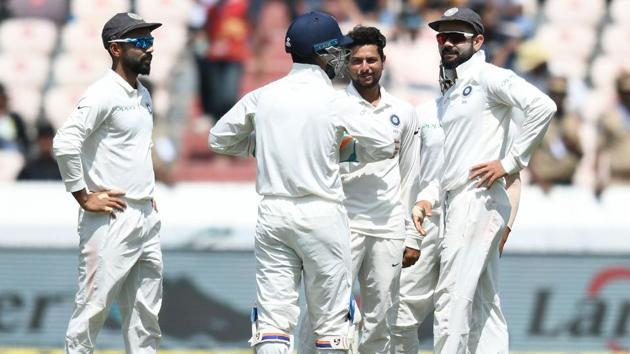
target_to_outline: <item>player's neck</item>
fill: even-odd
[[[380,101],[381,97],[380,85],[377,84],[371,87],[364,87],[358,86],[353,84],[358,92],[362,97],[365,100],[370,103],[375,107],[377,106]]]
[[[113,70],[119,75],[134,88],[137,88],[137,80],[138,74],[129,70],[125,70],[125,68],[121,65],[117,65]]]

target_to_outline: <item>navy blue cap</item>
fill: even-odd
[[[471,25],[476,33],[475,34],[484,34],[484,27],[482,23],[481,17],[474,11],[468,8],[460,7],[454,7],[445,11],[441,18],[428,24],[432,29],[439,32],[439,24],[446,22],[462,22]]]
[[[322,12],[313,11],[296,18],[289,26],[285,39],[285,51],[303,57],[307,57],[321,50],[331,46],[344,47],[349,45],[353,42],[350,37],[343,35],[337,22],[334,17]]]
[[[143,18],[134,13],[127,12],[125,13],[118,13],[108,20],[105,24],[102,30],[102,41],[105,48],[108,48],[109,41],[123,38],[125,34],[137,29],[147,28],[151,31],[161,26],[161,23],[146,23]]]

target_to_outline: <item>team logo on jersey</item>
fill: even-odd
[[[148,103],[146,103],[146,107],[148,111],[148,112],[152,114],[153,113],[152,110],[151,105]]]
[[[471,93],[472,89],[472,86],[468,85],[470,86],[466,86],[463,91],[463,96],[467,96]]]
[[[399,126],[400,124],[400,118],[396,115],[395,114],[390,117],[390,122],[395,126]]]

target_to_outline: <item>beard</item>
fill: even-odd
[[[447,48],[443,48],[441,52],[441,62],[444,68],[449,69],[453,69],[470,59],[474,54],[474,49],[472,45],[466,48],[461,50],[455,47]],[[455,54],[455,58],[449,60],[445,59],[447,54]]]
[[[152,54],[146,54],[140,57],[124,56],[123,55],[122,60],[123,66],[129,70],[137,74],[147,75],[150,73],[150,69]]]
[[[373,81],[366,83],[362,81],[358,75],[356,79],[352,78],[352,82],[354,86],[354,87],[359,88],[371,89],[379,85],[381,75],[379,75],[373,74],[372,80]]]

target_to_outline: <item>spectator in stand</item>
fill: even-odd
[[[13,150],[18,151],[23,155],[27,155],[30,144],[25,123],[19,114],[10,110],[9,103],[9,99],[6,91],[4,85],[0,83],[0,150]]]
[[[519,0],[503,0],[477,3],[476,6],[481,14],[483,23],[485,28],[485,40],[484,44],[486,52],[493,64],[510,69],[514,69],[514,62],[518,48],[526,37],[530,36],[533,30],[533,25],[523,13],[523,7]]]
[[[25,124],[21,117],[16,113],[11,111],[9,105],[9,99],[4,86],[0,82],[0,180],[14,180],[23,165],[25,156],[27,156],[30,142],[29,141]]]
[[[37,141],[38,153],[37,157],[28,161],[19,174],[17,178],[19,180],[61,180],[60,172],[56,161],[52,153],[53,137],[54,139],[55,132],[52,126],[46,124],[38,127]]]
[[[582,148],[580,140],[581,117],[574,112],[569,111],[565,105],[568,85],[566,78],[558,77],[551,77],[548,83],[548,94],[557,106],[557,111],[552,120],[540,146],[533,155],[530,166],[530,170],[533,182],[541,186],[546,192],[554,185],[570,185],[577,167],[582,156]]]
[[[606,185],[613,184],[630,184],[630,73],[623,73],[616,79],[617,102],[614,106],[602,115],[600,119],[598,165],[598,171],[601,171],[598,183],[598,189],[603,189]]]
[[[248,21],[248,0],[218,0],[208,8],[205,28],[209,46],[207,50],[205,65],[207,70],[202,70],[207,76],[207,90],[205,94],[209,99],[209,114],[217,119],[223,116],[236,102],[239,97],[240,84],[245,62],[248,56],[248,39],[250,32]]]

